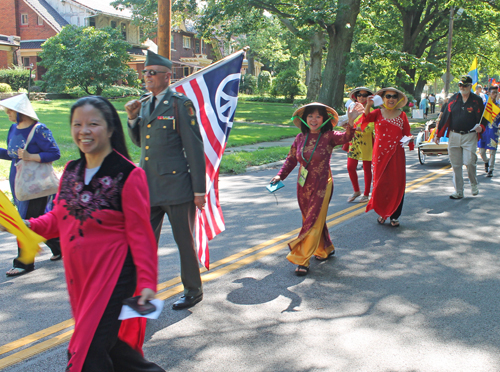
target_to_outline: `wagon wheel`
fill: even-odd
[[[418,156],[420,164],[424,165],[426,156],[424,152],[419,148],[418,149]]]

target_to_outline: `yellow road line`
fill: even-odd
[[[207,270],[202,269],[202,282],[208,282],[214,280],[242,267],[255,262],[264,257],[272,254],[288,246],[288,241],[272,246],[272,245],[297,234],[300,230],[300,227],[294,230],[267,241],[222,259],[216,262],[211,265],[211,271],[207,273]],[[68,341],[71,337],[73,329],[4,358],[0,359],[0,369],[5,368],[44,351]],[[0,355],[11,351],[37,341],[71,326],[74,325],[74,321],[70,319],[0,347]],[[327,223],[327,227],[331,227],[346,221],[365,212],[365,208],[366,204],[358,204],[335,213],[327,217],[327,221],[334,220]],[[164,300],[182,292],[184,286],[178,285],[181,281],[180,277],[176,277],[157,286],[158,293],[157,298]],[[406,193],[419,187],[447,174],[451,171],[451,167],[447,166],[435,172],[432,172],[413,181],[407,184]],[[212,270],[226,264],[228,265],[217,270]],[[263,249],[270,246],[270,248]]]
[[[0,359],[0,369],[2,369],[18,363],[28,358],[36,355],[49,349],[59,345],[69,340],[73,333],[73,329],[62,334],[53,337],[47,340],[23,350],[15,353],[9,356]]]
[[[65,321],[47,328],[40,331],[19,339],[10,343],[4,345],[0,347],[0,355],[4,354],[26,345],[37,341],[52,334],[62,331],[64,329],[74,325],[74,319],[70,319]]]

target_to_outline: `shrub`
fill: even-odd
[[[143,94],[142,90],[136,88],[125,86],[113,86],[106,88],[102,91],[101,95],[104,97],[109,98],[123,97],[130,96],[139,96]],[[75,87],[66,91],[65,93],[70,94],[72,97],[77,98],[83,97],[89,95],[80,87]]]
[[[258,77],[258,88],[259,92],[263,93],[268,92],[271,87],[272,82],[272,78],[270,72],[266,71],[261,71]]]
[[[10,85],[5,83],[0,83],[0,92],[3,93],[7,93],[12,92],[12,89]]]
[[[18,91],[20,93],[28,93],[28,90],[24,88],[19,88]]]
[[[256,91],[257,87],[257,78],[254,76],[250,74],[245,74],[241,76],[240,88],[240,92],[249,94],[253,94]]]
[[[287,69],[280,72],[272,82],[271,95],[274,96],[282,95],[289,99],[293,101],[295,96],[305,94],[306,88],[304,84],[300,81],[300,77],[297,70]]]
[[[27,88],[28,84],[30,71],[29,69],[25,69],[21,67],[16,67],[14,68],[4,69],[0,70],[0,83],[5,83],[10,85],[13,91],[17,91],[21,88]]]

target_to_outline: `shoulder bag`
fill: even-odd
[[[52,195],[57,193],[59,184],[59,179],[55,173],[51,162],[49,163],[41,163],[33,161],[19,160],[16,164],[17,168],[15,182],[15,192],[16,198],[20,201],[30,200],[46,196]],[[24,148],[26,150],[39,124],[36,124],[29,134],[26,144]]]

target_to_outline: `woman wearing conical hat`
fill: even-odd
[[[299,108],[293,115],[293,122],[303,132],[297,135],[284,164],[276,176],[272,178],[271,183],[275,183],[286,178],[296,166],[300,166],[297,184],[297,197],[303,220],[302,228],[297,238],[289,243],[290,252],[286,258],[297,266],[295,274],[299,276],[308,275],[310,259],[313,255],[320,261],[324,261],[334,254],[335,250],[330,238],[326,222],[326,217],[333,190],[333,181],[330,166],[331,154],[335,146],[345,144],[352,138],[354,131],[352,127],[355,119],[362,113],[363,107],[358,103],[348,111],[349,122],[345,132],[333,131],[338,121],[338,116],[336,111],[329,107],[320,103],[312,103]]]
[[[406,169],[404,145],[404,136],[408,141],[412,138],[410,127],[406,114],[400,109],[407,104],[407,97],[403,92],[395,88],[390,87],[379,90],[376,94],[382,98],[383,102],[381,107],[370,112],[370,108],[374,105],[374,96],[370,96],[366,105],[362,128],[363,129],[371,122],[375,122],[375,139],[373,153],[373,187],[372,196],[367,206],[366,211],[373,209],[380,216],[377,220],[379,224],[385,223],[386,219],[390,218],[390,226],[398,227],[403,204],[406,182]],[[410,151],[413,149],[413,142],[409,141]]]
[[[372,164],[373,134],[374,123],[370,123],[361,131],[361,125],[363,121],[363,117],[361,114],[354,124],[355,134],[349,145],[348,151],[347,168],[348,172],[353,188],[353,194],[346,200],[353,203],[361,194],[358,180],[357,169],[358,162],[361,160],[363,164],[364,178],[364,184],[365,184],[363,196],[358,200],[362,203],[369,202],[369,197],[372,180]],[[352,101],[361,103],[364,107],[370,95],[374,94],[369,88],[363,87],[357,87],[351,91],[349,95]]]
[[[52,203],[53,195],[24,201],[19,201],[16,197],[15,186],[16,168],[15,164],[20,160],[24,160],[45,163],[52,162],[60,158],[60,152],[51,132],[45,125],[41,124],[27,96],[25,93],[0,101],[0,105],[6,112],[10,121],[14,123],[10,127],[7,138],[7,148],[0,148],[0,159],[11,161],[9,181],[15,204],[22,218],[27,219],[45,214],[47,205]],[[18,249],[18,258],[14,259],[12,269],[6,272],[6,276],[15,276],[24,274],[34,270],[34,263],[24,263],[19,260],[19,246]],[[61,251],[58,238],[49,240],[45,243],[50,247],[53,254],[51,258],[52,261],[61,259]],[[40,124],[36,128],[33,136],[26,149],[25,146],[31,131],[36,124]]]

